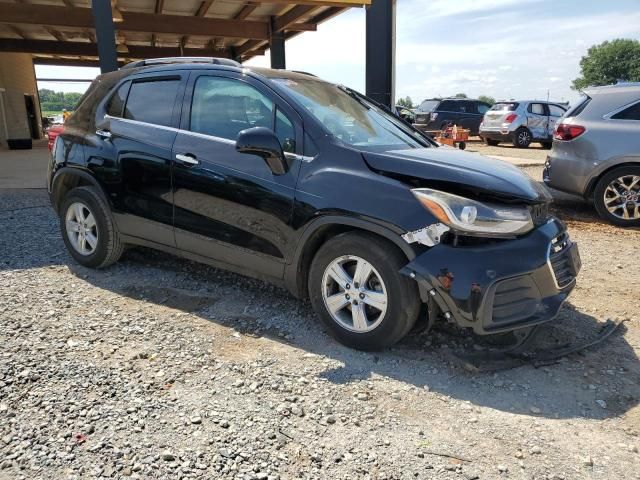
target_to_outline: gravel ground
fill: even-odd
[[[557,209],[580,246],[584,265],[577,288],[556,321],[544,327],[546,341],[582,340],[594,334],[607,318],[627,320],[605,343],[541,368],[529,366],[493,373],[471,373],[454,360],[450,352],[483,347],[481,341],[440,326],[427,335],[417,331],[394,349],[376,353],[362,353],[342,347],[322,332],[309,307],[279,289],[253,280],[144,249],[129,250],[119,264],[100,272],[79,267],[65,252],[56,221],[43,190],[0,190],[0,423],[0,479],[187,478],[284,479],[477,479],[640,479],[640,381],[639,258],[637,251],[639,232],[620,230],[600,223],[587,207],[572,202]]]

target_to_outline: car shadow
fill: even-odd
[[[318,375],[333,384],[347,384],[362,380],[386,377],[401,382],[400,388],[426,389],[439,395],[443,400],[458,399],[475,405],[518,414],[552,418],[606,418],[620,416],[638,404],[640,397],[640,364],[633,348],[625,338],[626,327],[622,325],[601,344],[572,354],[539,368],[532,364],[502,371],[485,373],[470,371],[455,354],[491,348],[484,339],[448,326],[437,325],[431,332],[425,332],[423,322],[399,344],[383,351],[361,352],[340,345],[323,331],[308,303],[297,300],[284,290],[242,276],[146,249],[134,249],[118,264],[106,271],[89,270],[70,261],[69,268],[73,274],[96,286],[130,298],[188,312],[247,336],[266,338],[339,362],[340,366],[328,368]],[[584,342],[596,337],[604,323],[567,303],[556,320],[543,326],[537,337],[544,339],[545,347]],[[146,280],[142,282],[132,272],[147,269]],[[154,280],[160,276],[165,280],[161,286]]]

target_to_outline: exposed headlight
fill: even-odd
[[[533,229],[533,222],[529,210],[522,206],[513,206],[480,202],[445,192],[424,188],[411,190],[416,198],[441,222],[447,225],[454,230],[471,235],[501,237],[523,234]]]

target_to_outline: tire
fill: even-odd
[[[485,144],[488,146],[498,146],[500,142],[501,141],[497,140],[486,138],[485,140]]]
[[[86,267],[95,268],[104,268],[118,261],[124,251],[124,246],[115,227],[108,205],[102,196],[92,187],[79,187],[70,191],[65,197],[60,206],[59,215],[62,236],[68,251],[78,263]],[[81,236],[86,237],[84,253],[78,249],[82,247]],[[85,230],[83,234],[78,231],[70,231],[76,228]],[[91,245],[92,234],[95,244]],[[68,229],[67,220],[71,221]]]
[[[463,142],[459,142],[458,146],[460,150],[465,150],[466,148],[466,142],[462,141]]]
[[[363,232],[349,232],[333,238],[321,246],[314,258],[309,273],[309,297],[315,312],[333,337],[345,345],[360,350],[375,350],[391,346],[405,336],[415,324],[421,306],[417,284],[412,280],[400,274],[399,270],[408,262],[405,256],[392,245],[379,237]],[[368,263],[372,269],[365,285],[358,285],[354,278],[355,269],[362,262]],[[347,277],[341,277],[344,281],[352,283],[338,285],[333,274],[329,274],[329,267],[337,264],[333,262],[343,262],[341,274],[346,272]],[[386,303],[383,311],[371,306],[364,298],[374,299],[374,290],[377,295],[386,294]],[[333,314],[329,310],[324,296],[342,301],[344,305]],[[353,313],[354,306],[365,312],[365,321],[356,326],[356,317]],[[372,295],[362,293],[361,288]]]
[[[640,226],[640,165],[617,168],[607,173],[600,178],[595,186],[593,199],[595,207],[601,218],[615,225],[622,227],[636,227]],[[625,202],[628,219],[624,219],[624,208],[620,206],[611,211],[608,207],[612,208],[623,203],[612,200],[615,196],[614,189],[619,193],[625,195],[629,202]],[[631,189],[627,191],[626,186],[634,185]],[[631,206],[631,202],[635,202],[635,208]],[[638,180],[637,184],[633,185],[634,180]],[[608,206],[605,198],[609,199]]]
[[[553,142],[540,142],[542,147],[547,150],[551,149],[553,144],[551,143]]]
[[[518,148],[528,148],[530,144],[533,139],[530,132],[527,128],[521,127],[514,132],[513,137],[513,145]]]

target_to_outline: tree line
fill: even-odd
[[[61,111],[65,109],[69,111],[73,111],[83,93],[73,92],[58,92],[48,89],[38,89],[41,108],[42,111]]]

